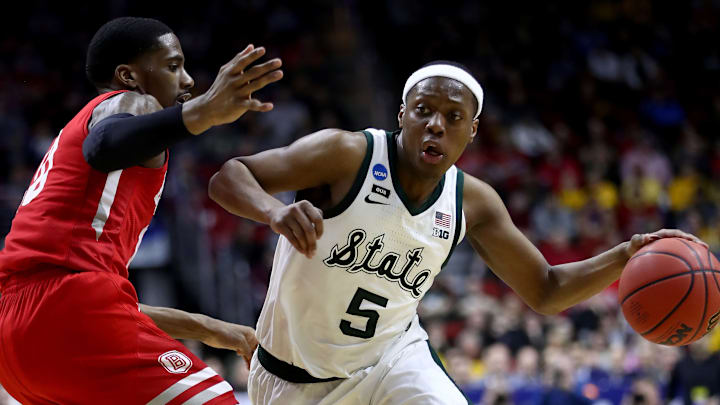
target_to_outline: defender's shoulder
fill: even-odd
[[[88,126],[90,128],[99,122],[103,119],[116,114],[125,113],[136,115],[148,114],[162,109],[161,105],[156,98],[148,94],[142,94],[132,91],[128,91],[120,93],[105,100],[96,106],[93,112],[91,120]]]

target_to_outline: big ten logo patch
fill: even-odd
[[[168,372],[176,374],[186,373],[190,369],[192,365],[192,360],[186,355],[176,350],[172,350],[165,353],[159,356],[158,361]]]
[[[449,233],[447,230],[443,230],[436,227],[433,227],[433,231],[432,236],[444,239],[449,239]]]
[[[381,164],[377,163],[379,164],[374,165],[372,169],[372,173],[374,178],[379,181],[383,181],[383,180],[387,179],[388,172],[385,166]]]

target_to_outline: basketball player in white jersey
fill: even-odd
[[[628,258],[644,244],[661,237],[678,236],[700,242],[693,236],[672,229],[637,236],[598,256],[579,262],[552,266],[514,225],[500,197],[489,185],[457,169],[454,164],[475,136],[483,100],[482,88],[469,72],[454,63],[429,64],[412,74],[405,84],[398,119],[400,130],[392,133],[371,128],[358,133],[329,128],[304,137],[287,147],[229,160],[210,181],[210,196],[231,213],[265,223],[281,235],[275,255],[269,290],[256,329],[260,345],[252,360],[248,391],[254,404],[462,404],[468,402],[441,367],[416,316],[416,307],[464,235],[496,274],[510,286],[530,307],[542,314],[554,314],[599,292],[618,278]],[[298,191],[295,203],[286,206],[271,194],[292,190]]]

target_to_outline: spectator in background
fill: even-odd
[[[572,213],[560,203],[554,194],[548,193],[541,198],[532,210],[531,215],[531,222],[532,226],[535,231],[535,236],[541,241],[548,241],[554,237],[557,238],[559,243],[563,243],[574,236],[576,231],[574,219]]]
[[[482,404],[503,405],[512,403],[512,388],[510,380],[511,364],[512,359],[510,350],[507,346],[501,343],[496,343],[486,348],[483,357],[483,362],[485,369],[481,381],[482,386],[484,390]]]
[[[513,402],[517,405],[533,405],[538,404],[541,399],[544,388],[541,373],[541,365],[538,351],[533,346],[525,346],[517,352],[514,370],[509,378],[509,382],[511,389]]]
[[[642,377],[641,377],[634,380],[631,388],[624,396],[621,405],[659,405],[663,404],[661,396],[654,380]]]
[[[720,400],[720,363],[717,353],[710,353],[707,339],[702,339],[688,345],[684,350],[685,354],[674,366],[667,389],[666,400],[670,401],[680,397],[685,405],[693,405]]]
[[[621,166],[621,178],[623,182],[629,181],[631,179],[649,179],[663,187],[667,185],[672,178],[672,171],[669,159],[666,154],[659,150],[654,139],[652,134],[647,131],[637,129],[631,131],[631,138],[635,141],[635,145],[622,156],[620,164]]]
[[[545,383],[548,388],[544,392],[540,401],[540,405],[553,405],[557,404],[570,405],[590,405],[591,401],[584,397],[575,393],[574,388],[575,383],[574,370],[576,366],[570,356],[561,350],[554,349],[547,352],[545,358]]]

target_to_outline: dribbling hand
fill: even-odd
[[[626,246],[626,253],[629,258],[633,256],[637,251],[645,245],[662,238],[680,238],[689,240],[705,246],[707,248],[707,244],[695,236],[677,229],[662,229],[652,233],[638,234],[633,235],[631,239]]]
[[[234,122],[246,112],[251,111],[266,112],[272,110],[273,104],[269,102],[264,102],[252,97],[253,93],[282,78],[284,73],[279,69],[283,62],[278,58],[256,65],[250,66],[265,54],[265,48],[249,45],[243,51],[239,53],[230,61],[221,67],[215,80],[207,92],[185,103],[183,107],[183,119],[189,132],[196,134],[200,134],[211,127]]]
[[[306,200],[303,200],[292,204],[275,209],[271,214],[270,225],[273,231],[286,237],[291,244],[301,253],[310,259],[314,256],[317,246],[317,240],[323,235],[323,224],[322,211],[314,206]]]

